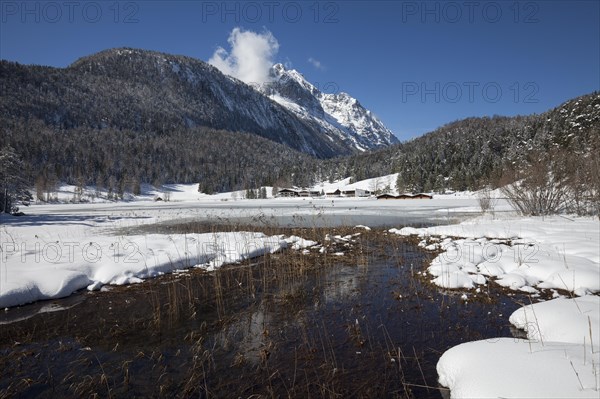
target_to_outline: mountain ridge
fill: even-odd
[[[301,118],[318,121],[324,128],[348,140],[354,148],[360,151],[375,149],[399,143],[399,141],[389,129],[356,99],[344,92],[334,93],[324,93],[304,78],[301,73],[293,69],[287,69],[281,64],[275,64],[270,71],[271,82],[262,86],[263,90],[268,96],[289,109]]]
[[[198,126],[234,131],[244,131],[258,135],[305,153],[321,158],[352,154],[356,150],[341,138],[326,131],[317,122],[299,119],[294,114],[245,83],[223,74],[207,63],[185,56],[176,56],[158,52],[127,48],[107,50],[81,58],[65,68],[27,66],[0,60],[2,95],[0,99],[0,113],[6,118],[25,113],[42,120],[49,125],[65,129],[88,126],[99,128],[107,127],[164,132]]]

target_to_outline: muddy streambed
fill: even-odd
[[[327,251],[287,251],[208,273],[197,269],[126,287],[110,287],[104,292],[80,293],[67,299],[30,305],[0,313],[0,397],[295,397],[442,397],[443,389],[438,388],[435,366],[441,354],[451,346],[468,341],[518,335],[507,322],[510,313],[529,300],[526,296],[516,295],[491,285],[478,294],[469,293],[466,303],[460,291],[441,291],[428,283],[429,277],[420,276],[431,256],[422,252],[415,244],[381,231],[348,230],[342,231],[313,229],[287,232],[305,236],[325,244]],[[341,240],[324,238],[357,233],[361,235]]]

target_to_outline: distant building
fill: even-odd
[[[387,194],[382,194],[377,196],[377,200],[393,200],[398,199],[397,197],[391,194],[389,194],[385,193]]]
[[[420,193],[416,194],[403,194],[396,196],[395,196],[391,194],[384,194],[377,196],[377,199],[385,200],[394,199],[400,200],[411,199],[430,199],[434,198],[430,195],[423,193]]]
[[[374,194],[371,191],[362,189],[349,189],[343,191],[339,189],[325,193],[317,190],[301,189],[287,188],[283,188],[277,191],[276,197],[320,197],[324,195],[328,197],[368,197]]]
[[[281,189],[277,192],[276,197],[298,197],[300,196],[298,191],[293,189],[285,188],[283,189]]]
[[[320,196],[320,192],[319,191],[309,190],[301,190],[297,192],[300,197],[316,197]]]
[[[423,193],[420,193],[413,195],[412,199],[431,199],[434,198],[430,195]]]
[[[294,197],[317,197],[321,195],[320,191],[301,189],[303,190],[298,190],[290,188],[285,188],[281,189],[277,192],[276,197],[281,197],[285,198]]]
[[[355,189],[351,189],[342,191],[338,188],[338,189],[332,192],[327,193],[328,198],[329,197],[367,197],[371,195],[372,193],[368,190],[364,190],[359,188]]]

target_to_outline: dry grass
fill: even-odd
[[[423,271],[429,258],[412,244],[383,231],[365,231],[352,228],[334,229],[272,229],[260,229],[267,234],[293,234],[318,242],[321,246],[307,252],[289,250],[222,268],[211,274],[195,268],[183,274],[172,274],[130,287],[116,287],[107,293],[99,292],[87,293],[85,302],[68,311],[44,314],[0,329],[0,396],[155,397],[347,397],[440,397],[436,385],[435,363],[442,351],[455,343],[498,335],[498,331],[509,331],[505,325],[493,325],[490,319],[481,319],[484,307],[504,305],[497,300],[465,308],[455,295],[441,292],[415,271]],[[187,225],[183,233],[199,232],[207,226]]]

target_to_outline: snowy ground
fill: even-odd
[[[173,193],[179,193],[179,200],[155,202],[147,200],[74,204],[70,203],[38,205],[23,208],[27,215],[19,217],[0,215],[0,309],[44,299],[64,297],[81,288],[98,289],[107,284],[129,284],[166,273],[195,266],[210,269],[266,253],[280,250],[290,245],[294,247],[311,245],[294,238],[245,232],[187,235],[123,235],[117,232],[148,224],[193,221],[202,221],[220,224],[248,223],[257,226],[326,226],[389,223],[393,220],[402,222],[443,223],[460,213],[471,214],[475,208],[473,199],[448,199],[397,201],[378,201],[374,199],[305,199],[223,200],[219,195],[197,199],[192,186],[173,186]],[[64,198],[71,198],[73,194],[65,187]]]
[[[559,298],[526,306],[514,312],[508,320],[515,326],[526,331],[529,340],[506,338],[465,343],[450,349],[440,359],[437,366],[440,384],[450,388],[453,398],[600,398],[600,297],[592,295],[600,292],[600,224],[597,218],[568,218],[559,216],[546,218],[520,218],[503,215],[498,217],[482,216],[459,224],[418,229],[412,228],[392,229],[391,232],[401,235],[416,235],[424,239],[419,244],[427,249],[442,251],[432,262],[427,271],[435,284],[443,288],[479,290],[491,281],[514,290],[526,291],[535,297],[540,289],[550,289],[559,297],[557,289],[571,292],[579,297],[573,299]],[[468,301],[468,295],[462,297]]]
[[[28,215],[20,217],[0,216],[0,307],[9,307],[37,300],[67,296],[77,289],[99,289],[106,284],[131,284],[155,276],[194,266],[210,269],[288,247],[299,249],[314,244],[294,237],[245,232],[177,235],[118,235],[116,231],[148,224],[195,220],[223,223],[247,222],[256,225],[324,226],[349,225],[383,226],[387,225],[426,224],[434,227],[391,229],[396,234],[421,236],[422,246],[430,250],[443,250],[427,271],[435,283],[443,288],[477,289],[492,282],[535,295],[541,288],[571,291],[580,297],[574,300],[561,298],[521,309],[511,316],[510,323],[526,330],[530,340],[504,338],[463,344],[446,351],[438,365],[440,382],[451,389],[452,397],[598,397],[600,366],[599,329],[600,297],[588,295],[600,292],[600,226],[597,219],[554,217],[544,219],[515,217],[504,202],[499,202],[494,216],[478,216],[477,199],[470,192],[437,197],[432,200],[382,201],[372,199],[288,199],[242,200],[236,195],[202,196],[191,186],[179,186],[168,202],[153,202],[151,197],[128,202],[34,205],[23,209]],[[461,223],[447,225],[458,220],[468,218]]]

